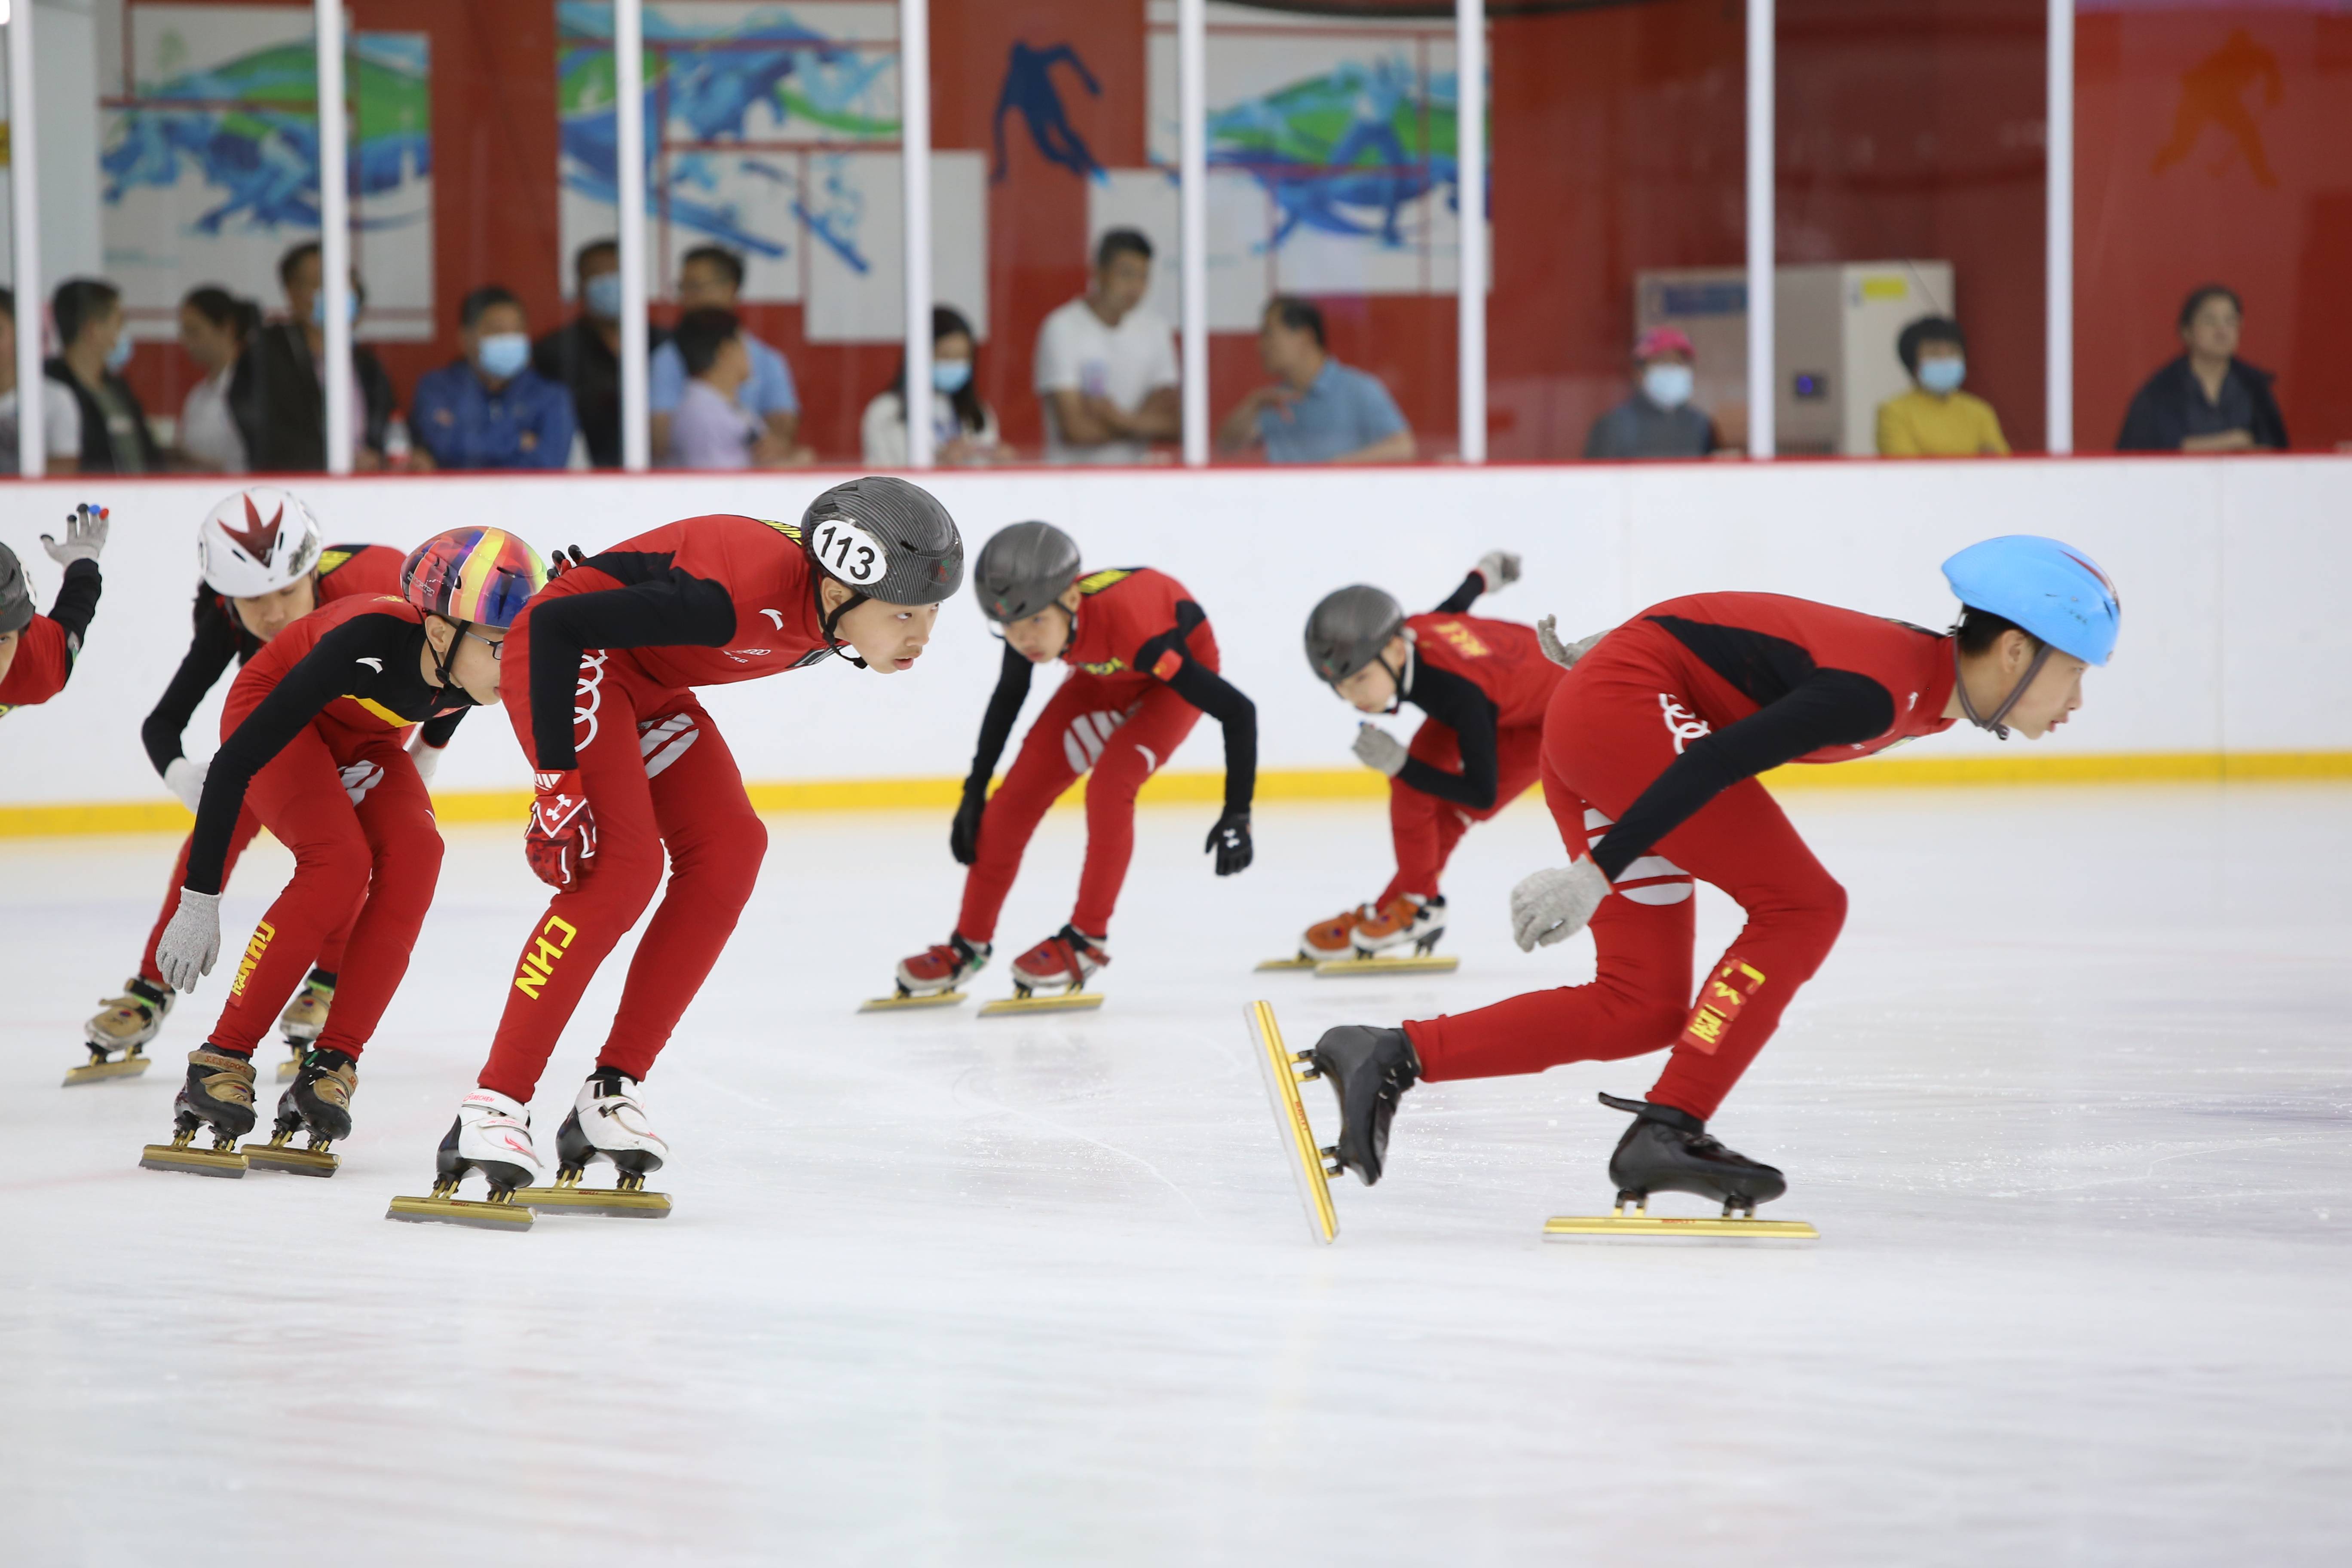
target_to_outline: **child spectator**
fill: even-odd
[[[758,418],[776,441],[760,447],[763,465],[795,460],[800,405],[792,372],[782,353],[739,327],[738,331],[750,365],[749,378],[738,397],[742,406]],[[687,313],[708,309],[731,314],[737,310],[745,274],[743,260],[734,253],[718,246],[703,246],[688,251],[681,261],[677,298]],[[652,352],[648,391],[654,452],[673,449],[668,426],[679,408],[691,371],[675,344],[666,342]]]
[[[744,388],[754,379],[752,360],[737,318],[727,310],[706,309],[690,311],[678,322],[671,341],[687,377],[668,424],[667,464],[687,468],[742,469],[780,457],[781,439],[741,405]]]
[[[1706,457],[1719,446],[1712,420],[1691,402],[1695,385],[1695,349],[1689,338],[1678,329],[1661,325],[1643,333],[1633,350],[1638,385],[1628,398],[1596,419],[1589,433],[1583,455],[1589,460],[1690,458]]]
[[[1966,370],[1966,342],[1958,322],[1948,318],[1928,315],[1908,323],[1897,339],[1897,354],[1915,384],[1913,389],[1884,402],[1877,410],[1876,445],[1879,455],[1889,457],[1958,457],[2011,455],[1995,410],[1983,399],[1959,390]]]

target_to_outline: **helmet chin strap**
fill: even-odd
[[[1407,652],[1402,669],[1388,666],[1384,657],[1377,660],[1391,675],[1392,691],[1391,702],[1383,711],[1392,715],[1400,712],[1404,700],[1409,694],[1415,666],[1416,645],[1409,633],[1406,637]]]
[[[462,623],[441,617],[454,630],[446,652],[435,649],[428,632],[425,644],[434,659],[436,680],[443,690],[465,705],[478,706],[469,691],[454,679],[451,671],[457,652],[467,631],[473,623]]]
[[[867,596],[852,588],[848,598],[824,618],[822,629],[833,651],[860,669],[871,668],[866,661],[854,651],[845,654],[841,651],[845,645],[837,638],[835,628],[842,618],[851,610],[867,602]],[[822,590],[819,586],[820,602]]]
[[[1978,727],[1990,731],[2002,741],[2009,739],[2010,731],[2003,721],[2047,663],[2052,648],[2048,643],[2042,644],[2016,684],[1990,715],[1981,715],[1977,711],[1969,693],[1960,659],[1958,639],[1954,638],[1956,689],[1964,716]]]

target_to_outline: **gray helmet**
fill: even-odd
[[[5,544],[0,544],[0,635],[20,631],[29,625],[36,612],[30,585],[17,556]]]
[[[1080,575],[1081,556],[1076,542],[1060,529],[1045,521],[1033,521],[1012,524],[994,534],[982,549],[974,566],[974,588],[983,613],[992,623],[1008,624],[1034,616],[1056,600]]]
[[[895,477],[869,476],[835,486],[816,498],[803,513],[801,541],[820,570],[854,590],[856,596],[843,609],[867,599],[913,605],[942,603],[960,588],[963,575],[963,545],[956,524],[941,503],[922,488]]]
[[[1307,659],[1316,675],[1328,684],[1337,684],[1373,663],[1390,640],[1404,629],[1405,613],[1398,601],[1381,589],[1360,584],[1338,590],[1321,600],[1308,617],[1304,638]]]

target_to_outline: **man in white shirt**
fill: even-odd
[[[1148,461],[1150,443],[1181,438],[1178,365],[1169,325],[1141,305],[1150,287],[1152,251],[1149,239],[1134,229],[1107,231],[1098,242],[1090,292],[1052,311],[1039,331],[1034,380],[1044,405],[1047,459],[1055,463],[1132,464]]]

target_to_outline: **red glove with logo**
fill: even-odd
[[[595,826],[577,768],[535,773],[536,794],[526,835],[526,855],[534,872],[542,881],[562,890],[574,887],[583,879],[596,853]]]

